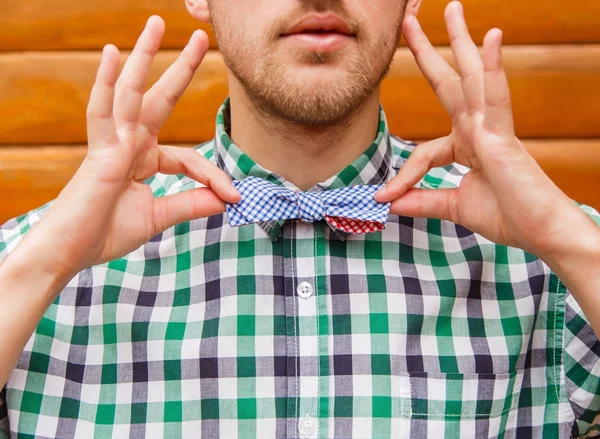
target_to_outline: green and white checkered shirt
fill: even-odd
[[[366,235],[336,234],[325,222],[305,223],[295,220],[230,228],[225,213],[174,226],[123,258],[82,271],[67,286],[46,313],[26,347],[0,398],[0,435],[19,438],[163,437],[172,438],[468,438],[509,437],[550,439],[600,432],[600,344],[576,302],[559,280],[541,260],[521,250],[498,245],[451,222],[391,215],[384,231]],[[311,190],[316,191],[389,181],[401,168],[416,144],[390,135],[382,109],[377,139],[353,164]],[[195,148],[236,180],[254,175],[292,188],[291,184],[257,164],[237,147],[228,136],[228,100],[218,112],[216,139]],[[48,208],[51,202],[0,227],[0,257],[6,256]],[[469,169],[455,165],[431,170],[418,186],[431,189],[456,187]],[[158,197],[196,188],[200,184],[184,176],[157,175],[147,181]],[[581,207],[600,224],[600,215],[588,206]]]

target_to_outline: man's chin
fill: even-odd
[[[268,109],[270,113],[284,120],[313,129],[324,128],[345,123],[352,114],[361,107],[365,100],[364,96],[349,94],[347,90],[320,85],[314,86],[305,84],[301,87],[295,87],[291,86],[275,100],[269,99],[263,100],[262,104]]]
[[[345,66],[321,64],[322,65],[311,65],[293,66],[286,70],[284,74],[285,82],[300,89],[318,89],[327,90],[333,88],[339,88],[342,84],[346,86],[357,80],[343,67]]]

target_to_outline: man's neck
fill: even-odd
[[[313,130],[271,117],[258,110],[249,100],[239,85],[230,80],[231,126],[230,137],[239,148],[261,166],[280,175],[302,190],[306,190],[336,174],[357,159],[373,142],[377,134],[379,119],[379,88],[375,91],[365,104],[363,108],[342,125],[318,130]]]

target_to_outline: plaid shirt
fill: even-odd
[[[600,430],[600,344],[576,302],[553,272],[539,259],[519,249],[498,245],[452,222],[390,215],[385,231],[362,236],[336,233],[324,222],[276,221],[232,228],[223,214],[174,226],[121,259],[84,270],[73,279],[48,310],[27,345],[2,394],[0,430],[13,437],[309,438],[439,438],[478,437],[560,438]],[[416,145],[389,134],[382,110],[379,132],[374,142],[353,164],[311,190],[318,191],[360,184],[378,184],[393,178]],[[293,185],[261,167],[234,145],[227,134],[228,101],[217,114],[217,138],[196,148],[236,180],[254,175],[294,189]],[[5,224],[0,230],[0,255],[5,256],[49,207],[50,203]],[[455,165],[431,170],[417,186],[431,189],[456,187],[468,169]],[[158,175],[148,180],[156,196],[171,195],[200,185],[187,177]],[[580,207],[600,223],[598,213],[585,205]]]

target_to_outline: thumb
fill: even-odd
[[[153,236],[177,224],[225,212],[225,203],[209,188],[197,188],[164,197],[155,197],[153,203]]]
[[[451,221],[457,223],[458,219],[457,201],[458,197],[458,189],[421,189],[411,188],[402,196],[391,203],[390,213],[403,216],[415,217],[432,218]]]

